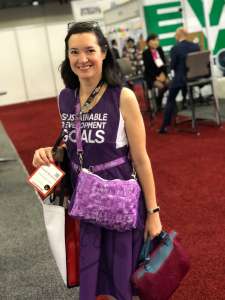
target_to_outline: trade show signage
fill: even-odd
[[[211,48],[215,55],[220,49],[225,48],[225,0],[182,0],[178,1],[174,0],[164,0],[160,1],[156,0],[143,0],[143,7],[147,33],[155,32],[155,33],[159,34],[161,45],[169,48],[175,43],[174,34],[177,28],[185,25],[189,32],[197,32],[202,31],[206,35],[210,33],[210,39],[212,42]],[[206,23],[204,15],[204,1],[207,1],[207,16],[209,17],[210,29],[206,34]]]
[[[76,22],[85,21],[93,21],[102,20],[103,18],[103,11],[102,6],[103,8],[102,1],[93,1],[89,0],[89,1],[82,0],[80,1],[71,1],[71,5],[74,18]]]
[[[144,0],[143,2],[144,6],[143,6],[145,22],[146,26],[147,34],[154,33],[158,34],[160,39],[160,43],[164,50],[169,50],[175,42],[175,33],[176,29],[183,26],[182,4],[181,1],[161,0],[163,1],[149,0]]]
[[[225,48],[225,0],[186,0],[188,1],[183,1],[186,18],[186,22],[188,30],[192,32],[197,31],[204,31],[205,36],[210,35],[210,40],[212,43],[209,48],[213,49],[213,53],[216,54],[223,48]],[[207,9],[207,15],[209,22],[210,27],[206,35],[206,21],[204,17],[204,2],[207,2],[205,6]]]

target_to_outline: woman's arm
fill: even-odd
[[[127,88],[123,88],[121,92],[120,105],[122,115],[124,119],[126,132],[129,144],[131,156],[141,185],[144,193],[145,201],[147,210],[155,209],[158,205],[156,197],[155,187],[152,169],[149,157],[146,150],[146,136],[144,124],[137,100],[135,94],[131,90]],[[151,215],[149,213],[148,215],[146,224],[145,237],[149,234],[152,238],[160,233],[162,228],[160,221],[159,214],[158,212]]]

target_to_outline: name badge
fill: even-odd
[[[163,66],[164,64],[163,60],[159,57],[154,60],[154,61],[157,67],[159,68]]]
[[[28,183],[30,183],[37,191],[41,193],[42,196],[46,197],[51,193],[53,189],[61,180],[65,174],[61,169],[54,164],[50,163],[52,164],[46,165],[44,165],[36,169],[32,175],[28,178]]]

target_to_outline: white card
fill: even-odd
[[[52,164],[46,165],[44,165],[40,167],[28,178],[28,182],[44,196],[47,196],[60,181],[65,174],[61,169],[54,164],[50,163]]]
[[[163,66],[164,64],[164,63],[160,57],[159,57],[154,60],[154,61],[157,67],[159,68]]]

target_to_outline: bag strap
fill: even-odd
[[[92,166],[89,166],[89,170],[94,173],[96,172],[103,171],[107,169],[109,169],[123,164],[129,161],[129,159],[125,156],[118,158],[114,160]],[[73,162],[72,165],[72,166],[76,173],[77,172],[80,170],[80,166],[77,164]]]
[[[80,100],[78,94],[78,89],[76,89],[75,92],[75,120],[76,136],[77,150],[77,154],[79,158],[80,165],[79,166],[75,163],[72,164],[75,171],[78,172],[83,166],[83,149],[81,135],[81,115],[82,113],[80,104]],[[100,164],[93,166],[89,166],[89,170],[93,172],[97,172],[105,170],[122,164],[129,161],[128,157],[125,156]],[[102,84],[101,80],[87,100],[86,102],[91,103],[91,99],[93,99],[93,95],[95,96],[99,91]],[[133,167],[132,177],[136,180],[136,173]]]
[[[76,99],[75,112],[75,121],[76,135],[77,151],[78,155],[79,153],[83,153],[83,149],[81,135],[81,121],[80,119],[81,115],[80,106],[80,102],[78,98]],[[75,96],[76,98],[77,96],[76,97],[77,92],[77,90]]]
[[[145,241],[143,246],[141,250],[141,252],[139,256],[139,264],[143,262],[146,264],[151,260],[151,255],[153,251],[155,248],[155,246],[162,242],[166,242],[167,238],[169,238],[170,237],[168,233],[165,231],[161,231],[161,233],[152,240],[151,240],[149,236],[146,241]]]
[[[61,143],[66,133],[62,127],[61,133],[60,131],[60,134],[56,140],[55,144],[54,144],[52,149],[52,153],[55,153],[57,149],[57,148]]]

